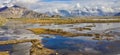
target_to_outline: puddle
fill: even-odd
[[[55,38],[45,38],[43,39],[43,43],[45,46],[46,47],[57,51],[61,53],[71,53],[71,51],[74,55],[76,52],[81,53],[86,53],[101,54],[110,54],[120,52],[120,48],[119,45],[120,47],[120,42],[113,41],[101,40],[102,41],[94,40],[88,40],[82,39],[72,38],[68,38],[60,36],[57,35]],[[45,41],[47,42],[44,42]]]
[[[0,45],[0,51],[11,51],[13,47],[11,46],[13,45]],[[0,41],[5,41],[11,39],[8,37],[0,37]]]
[[[112,41],[104,40],[93,40],[83,36],[72,38],[68,37],[70,38],[60,36],[58,35],[57,35],[53,38],[44,38],[42,39],[43,41],[44,46],[51,49],[58,51],[60,54],[61,55],[75,55],[79,54],[88,55],[115,55],[120,54],[119,51],[120,53],[120,42],[119,42],[120,40],[116,38],[117,40]],[[62,29],[66,31],[74,32],[78,33],[76,32],[91,33],[91,32],[98,33],[103,33],[105,29],[106,30],[108,30],[105,32],[108,32],[112,30],[113,32],[109,34],[115,34],[115,36],[119,37],[118,33],[120,33],[120,32],[118,32],[120,29],[120,23],[83,23],[79,24],[69,24],[73,26],[69,26],[68,24],[60,25],[52,25],[44,26],[34,25],[31,27],[29,28],[42,28],[57,29]],[[86,27],[88,26],[89,28],[89,25],[92,30],[84,31],[77,31],[70,29],[73,28]],[[95,26],[92,26],[93,25]]]
[[[120,53],[120,40],[118,39],[113,41],[101,40],[95,40],[89,39],[90,37],[88,38],[83,36],[77,37],[65,37],[57,35],[53,35],[56,37],[46,38],[42,38],[42,41],[45,47],[48,48],[55,50],[59,53],[61,54],[59,55],[76,55],[80,54],[87,55],[115,55],[120,54],[119,51]],[[85,31],[86,33],[93,31],[98,31],[98,30],[100,31],[108,29],[112,30],[111,28],[119,28],[119,29],[114,29],[113,31],[115,32],[110,32],[113,34],[118,36],[116,37],[120,37],[120,35],[117,34],[120,34],[119,30],[120,30],[120,29],[119,26],[120,28],[120,23],[108,23],[110,24],[106,23],[95,23],[96,26],[90,27],[93,29],[91,30]],[[29,28],[46,28],[56,29],[63,28],[61,29],[68,31],[66,30],[70,31],[71,29],[72,28],[77,27],[75,28],[80,27],[85,27],[86,25],[90,25],[93,23],[86,23],[82,24],[74,24],[71,26],[62,25],[54,26],[55,25],[51,26],[44,26],[34,25],[31,27],[29,25]],[[0,51],[11,50],[12,50],[13,46],[12,48],[12,45],[3,45],[5,46],[0,46]],[[1,42],[2,41],[10,39],[7,37],[0,37]],[[75,32],[78,32],[74,30],[72,30]]]

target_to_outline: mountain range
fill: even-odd
[[[86,16],[120,16],[120,7],[107,7],[103,6],[93,7],[82,7],[78,4],[74,6],[70,9],[55,9],[51,12],[52,11],[49,11],[42,13],[36,11],[30,10],[26,8],[19,6],[15,5],[11,6],[5,6],[0,8],[0,15],[1,17],[10,18],[42,18],[49,17],[54,15],[58,15],[64,17],[71,17]]]
[[[55,9],[51,12],[47,11],[49,12],[46,12],[46,14],[51,15],[55,15],[55,14],[66,17],[70,17],[83,16],[120,16],[120,7],[115,7],[103,6],[99,6],[93,7],[85,6],[83,7],[78,4],[74,6],[70,9]]]

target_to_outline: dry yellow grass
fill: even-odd
[[[73,33],[67,32],[60,29],[54,29],[56,30],[42,28],[33,28],[31,29],[27,29],[29,30],[36,34],[49,34],[60,35],[65,36],[69,36],[73,35]]]
[[[32,20],[25,20],[24,23],[34,23],[47,24],[53,24],[51,23],[58,24],[68,24],[81,23],[103,23],[116,22],[120,22],[120,19],[44,19],[34,20],[30,19]]]
[[[55,30],[50,29],[40,28],[34,28],[30,29],[27,29],[33,32],[35,34],[39,34],[37,35],[42,34],[48,34],[59,35],[69,37],[82,36],[93,36],[91,34],[87,34],[79,33],[73,33],[64,31],[61,29],[53,29]]]
[[[9,52],[7,51],[3,52],[0,52],[0,55],[9,55]]]
[[[59,35],[67,37],[71,37],[82,36],[91,36],[89,37],[96,36],[107,36],[108,37],[112,35],[106,34],[102,35],[97,33],[92,34],[84,33],[73,33],[64,31],[60,29],[54,29],[54,30],[42,28],[30,28],[32,29],[27,29],[38,35],[41,34],[48,34]]]
[[[7,19],[0,17],[0,26],[4,25],[7,21]]]
[[[86,30],[91,30],[91,28],[83,27],[85,28],[78,27],[80,28],[71,28],[73,29],[81,31]]]
[[[98,19],[97,16],[95,20],[95,18],[88,17],[90,18],[78,18],[66,19],[54,18],[50,18],[38,19],[40,18],[36,19],[29,19],[23,18],[19,19],[21,18],[17,19],[9,19],[9,20],[14,21],[18,20],[16,21],[21,21],[23,23],[29,23],[36,24],[34,23],[47,24],[68,24],[81,23],[111,23],[120,22],[120,19],[118,18],[109,18],[111,19],[102,18]]]

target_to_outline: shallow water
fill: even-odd
[[[115,32],[109,34],[113,34],[118,37],[115,39],[118,39],[113,41],[103,40],[95,40],[89,39],[92,37],[86,37],[82,36],[71,38],[70,36],[69,38],[57,35],[53,38],[45,38],[43,39],[43,43],[45,46],[45,47],[58,51],[59,54],[60,52],[60,55],[75,55],[79,54],[88,55],[115,55],[120,54],[119,51],[120,53],[120,46],[119,48],[120,44],[119,39],[120,35],[117,34],[120,34],[119,29],[120,31],[120,23],[94,23],[95,27],[90,27],[93,29],[91,30],[85,31],[86,34],[88,32],[94,32],[92,31],[97,32],[97,31],[101,32],[104,32],[106,29],[108,32],[112,30],[113,31]],[[80,27],[84,27],[88,25],[93,25],[93,23],[85,23],[83,24],[75,24],[71,27],[67,27],[66,25],[62,26],[58,26],[52,27],[55,28],[63,28],[63,29],[67,28]],[[42,26],[42,27],[47,28],[46,26]],[[51,26],[49,28],[53,28],[51,27]],[[84,32],[84,31],[80,31],[83,32]]]
[[[11,46],[13,45],[3,45],[1,46],[0,44],[0,51],[11,51],[13,47]],[[3,41],[11,39],[8,37],[0,37],[0,41]]]
[[[119,39],[120,35],[119,36],[120,32],[120,23],[93,23],[95,24],[91,23],[84,23],[80,24],[73,24],[57,25],[53,25],[41,26],[38,24],[33,25],[26,27],[29,28],[43,28],[58,29],[62,29],[66,31],[74,32],[78,32],[77,30],[70,29],[73,28],[84,27],[90,25],[96,25],[93,27],[89,27],[93,30],[81,31],[80,32],[86,32],[84,33],[91,32],[98,32],[96,31],[104,32],[104,30],[110,31],[112,31],[110,30],[115,31],[111,33],[118,37],[117,39],[116,37],[117,40],[110,41],[106,40],[92,40],[91,37],[86,37],[82,36],[71,38],[73,37],[65,37],[57,35],[52,35],[55,37],[47,38],[42,38],[43,43],[45,47],[55,50],[59,53],[61,54],[59,55],[78,55],[76,54],[80,55],[78,54],[89,55],[116,55],[120,54],[119,51],[120,53],[120,37]],[[10,45],[6,45],[1,47],[0,45],[0,51],[8,50],[12,50],[12,46]],[[7,37],[0,37],[0,39],[1,41],[10,39]]]
[[[116,41],[112,41],[102,40],[101,41],[95,40],[88,40],[82,39],[72,38],[68,38],[60,36],[57,35],[55,38],[45,38],[43,39],[43,43],[45,46],[45,47],[56,50],[60,53],[65,54],[63,53],[68,53],[68,55],[69,55],[70,52],[70,55],[72,51],[72,54],[75,54],[76,52],[81,53],[85,53],[86,51],[86,53],[101,54],[105,55],[106,54],[118,54],[120,52],[120,48],[119,45],[120,47],[120,42]]]
[[[41,26],[40,24],[36,24],[30,25],[26,28],[63,28],[67,27],[65,28],[78,27],[84,27],[88,25],[94,25],[96,26],[92,29],[97,30],[99,30],[100,27],[100,31],[102,29],[106,29],[111,28],[120,27],[120,23],[82,23],[80,24],[69,24],[55,25],[49,25]]]
[[[48,25],[42,26],[39,24],[34,24],[27,27],[28,28],[41,28],[54,29],[63,29],[65,31],[76,33],[80,33],[80,32],[84,33],[94,31],[102,31],[108,29],[115,28],[119,28],[120,30],[120,23],[82,23],[78,24],[69,24],[55,25]],[[72,28],[77,28],[89,26],[90,25],[94,26],[92,27],[87,27],[92,29],[91,30],[87,30],[79,31]]]
[[[104,30],[112,28],[116,28],[120,27],[120,23],[95,23],[96,27],[91,28],[94,30]]]

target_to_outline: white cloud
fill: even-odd
[[[109,6],[114,6],[118,5],[119,6],[120,1],[116,0],[69,0],[71,1],[66,0],[67,2],[64,1],[64,0],[60,1],[62,0],[52,0],[52,2],[44,2],[44,0],[0,0],[0,4],[5,2],[8,3],[13,3],[18,5],[27,7],[27,8],[42,12],[43,11],[45,11],[57,9],[67,9],[71,8],[71,7],[76,5],[78,2],[80,5],[81,6],[92,6],[93,7],[98,5]],[[0,6],[2,6],[1,4]]]
[[[73,5],[71,4],[59,2],[49,2],[51,3],[47,2],[41,2],[38,4],[38,8],[37,6],[36,11],[41,11],[39,12],[45,11],[49,11],[59,9],[67,9],[71,7]]]
[[[10,3],[11,0],[0,0],[0,4],[5,3]]]

